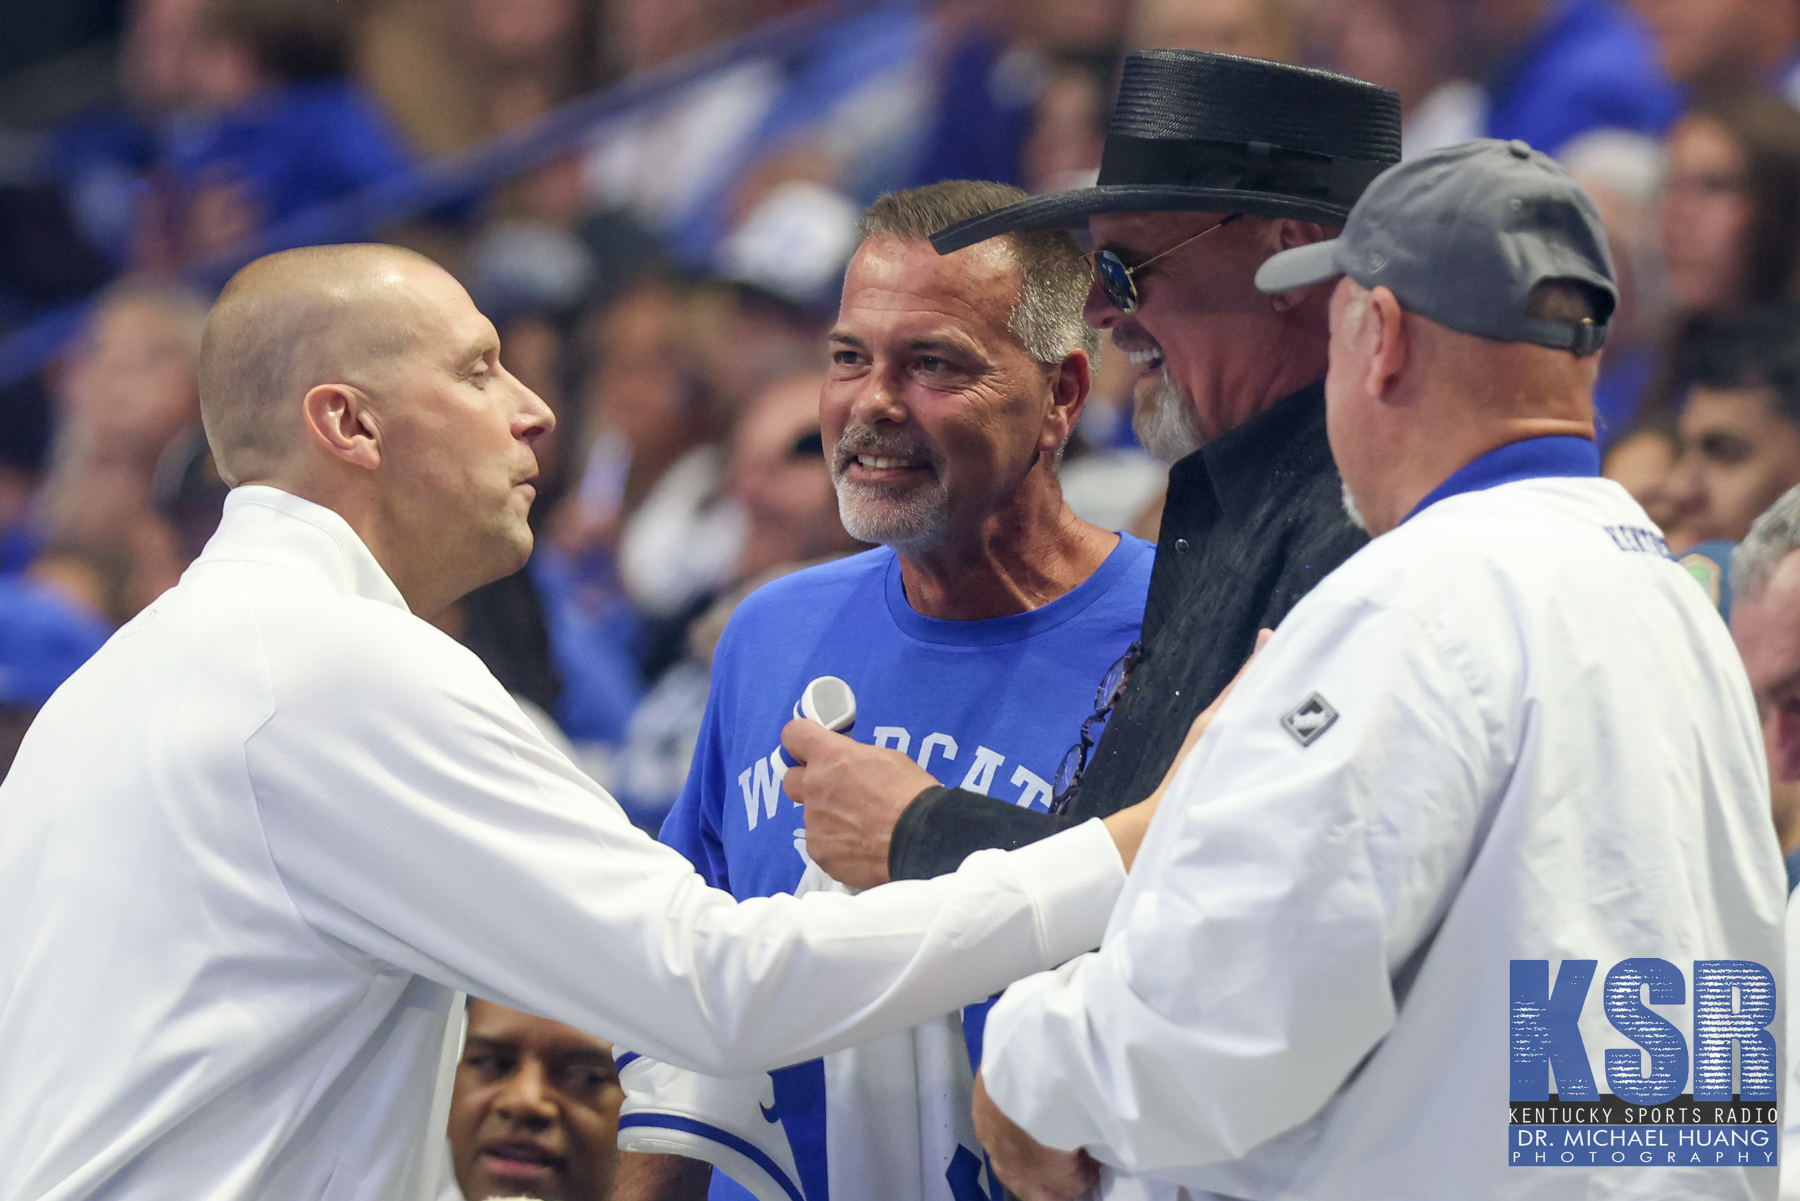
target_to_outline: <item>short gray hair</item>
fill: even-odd
[[[996,238],[1012,249],[1022,283],[1006,325],[1029,354],[1040,363],[1055,364],[1079,349],[1097,366],[1099,354],[1099,331],[1086,323],[1083,314],[1093,276],[1074,237],[1064,230],[1014,230]],[[1028,198],[1019,188],[993,182],[954,180],[882,195],[870,206],[861,225],[859,245],[878,235],[908,240],[926,240],[946,226]]]
[[[1781,561],[1790,553],[1800,549],[1800,485],[1785,493],[1754,521],[1749,532],[1731,556],[1730,581],[1734,600],[1752,598],[1766,588]]]

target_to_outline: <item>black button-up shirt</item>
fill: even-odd
[[[1274,627],[1317,582],[1366,543],[1368,537],[1350,522],[1343,507],[1341,483],[1327,443],[1323,384],[1315,382],[1173,466],[1141,635],[1144,652],[1105,728],[1067,814],[1055,818],[958,789],[930,788],[911,804],[895,828],[889,859],[893,878],[926,878],[952,870],[975,849],[1021,846],[1086,818],[1106,815],[1147,797],[1158,786],[1196,716],[1223,690],[1252,651],[1259,628]]]

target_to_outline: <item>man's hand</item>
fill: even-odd
[[[804,718],[789,721],[782,734],[782,745],[798,765],[788,771],[783,782],[789,797],[804,806],[808,856],[836,880],[855,888],[869,888],[889,881],[888,856],[893,828],[907,806],[921,791],[939,782],[907,756],[897,751],[864,745]]]
[[[1209,728],[1217,713],[1257,656],[1273,636],[1273,629],[1264,629],[1259,632],[1253,652],[1230,682],[1211,703],[1193,721],[1182,745],[1158,787],[1147,799],[1114,813],[1104,819],[1127,869],[1131,867],[1150,821],[1181,765]]]
[[[976,1135],[992,1159],[995,1171],[1008,1190],[1022,1201],[1071,1201],[1088,1193],[1098,1185],[1098,1165],[1084,1150],[1064,1151],[1042,1145],[999,1110],[987,1093],[980,1073],[975,1078],[972,1109]]]

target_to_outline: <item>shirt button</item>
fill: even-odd
[[[1175,546],[1178,552],[1185,552],[1189,550],[1189,542],[1184,538],[1178,538],[1175,542]]]

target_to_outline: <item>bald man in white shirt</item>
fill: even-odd
[[[1147,813],[1127,814],[1012,854],[984,853],[954,878],[848,896],[773,897],[741,904],[705,886],[683,858],[633,829],[615,803],[548,743],[474,656],[422,620],[527,559],[537,439],[554,423],[547,406],[501,366],[497,333],[448,273],[409,251],[363,245],[290,251],[251,263],[226,288],[211,316],[200,366],[204,419],[220,472],[235,485],[216,536],[179,584],[125,628],[44,706],[0,795],[0,1200],[408,1201],[434,1194],[461,990],[559,1020],[693,1069],[728,1076],[805,1059],[918,1023],[1096,944]]]

